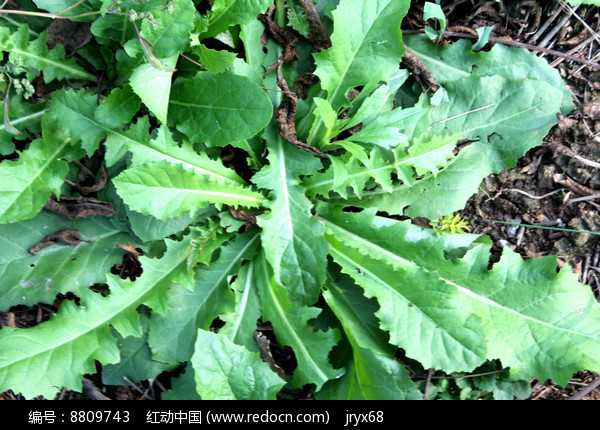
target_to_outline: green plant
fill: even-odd
[[[320,0],[315,4],[301,0],[277,1],[274,15],[271,0],[80,1],[64,13],[70,2],[37,0],[29,12],[8,14],[0,31],[0,46],[9,64],[23,65],[28,82],[44,79],[47,92],[32,105],[11,92],[4,99],[11,102],[0,140],[4,159],[0,165],[0,308],[53,302],[58,294],[72,293],[79,299],[63,301],[53,318],[30,329],[0,329],[0,389],[51,397],[62,387],[81,391],[81,377],[100,363],[105,384],[120,384],[124,376],[136,381],[185,365],[185,370],[164,398],[197,397],[208,399],[273,399],[285,385],[310,388],[318,399],[422,399],[423,391],[400,362],[400,357],[447,374],[469,372],[496,359],[509,371],[503,383],[536,378],[564,384],[575,371],[600,368],[600,309],[591,291],[566,267],[558,271],[555,257],[525,260],[509,250],[489,269],[491,241],[474,234],[442,234],[394,216],[437,218],[459,211],[487,175],[515,165],[518,158],[538,144],[556,121],[556,114],[571,109],[571,97],[557,72],[527,51],[496,45],[488,52],[474,52],[466,39],[441,47],[423,35],[403,38],[400,28],[409,0]],[[60,46],[46,50],[43,16],[66,16],[91,23],[92,40],[68,59]],[[259,358],[266,342],[257,342],[257,321],[273,326],[272,345],[290,346],[298,366],[284,374]],[[434,75],[446,96],[436,98],[400,66],[406,43]],[[302,86],[311,71],[319,79],[306,92]],[[7,131],[9,122],[24,132],[16,141]],[[267,27],[271,36],[263,47],[260,39]]]

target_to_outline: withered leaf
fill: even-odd
[[[257,17],[265,26],[267,31],[275,41],[279,43],[284,48],[283,59],[286,63],[292,63],[296,61],[299,56],[295,47],[295,46],[298,41],[297,37],[292,33],[279,26],[273,19],[275,8],[275,6],[271,6],[266,12],[265,14],[261,14]]]
[[[105,216],[109,217],[114,215],[115,211],[113,205],[110,203],[87,197],[63,197],[59,200],[53,195],[44,206],[44,208],[73,220],[83,218],[87,218],[93,216]]]
[[[119,244],[115,245],[117,248],[125,251],[129,253],[133,256],[137,258],[139,256],[143,254],[141,250],[135,248],[130,244],[132,243],[129,243],[125,244]]]
[[[140,248],[135,248],[129,243],[127,244],[120,244],[114,245],[119,249],[126,251],[121,264],[115,264],[111,269],[111,273],[119,276],[120,278],[125,279],[129,278],[131,281],[135,281],[137,277],[141,276],[143,272],[141,264],[138,257],[144,253]]]
[[[79,231],[72,229],[65,229],[53,234],[47,235],[44,239],[28,250],[30,254],[34,255],[40,250],[46,247],[54,244],[60,242],[70,245],[77,245],[82,241],[79,237]]]
[[[255,330],[254,337],[260,352],[260,356],[262,361],[269,364],[271,370],[275,372],[283,379],[285,379],[285,373],[283,369],[276,363],[271,352],[270,340],[262,333],[258,330]]]
[[[107,182],[107,175],[105,169],[102,167],[100,170],[101,175],[97,182],[92,185],[87,186],[78,185],[77,189],[79,193],[86,195],[92,193],[99,191],[104,188]],[[84,174],[82,174],[82,170],[80,170],[79,179],[80,184],[85,180]]]
[[[275,118],[278,125],[280,135],[287,141],[298,148],[316,155],[322,158],[328,158],[327,154],[324,153],[302,141],[298,138],[295,125],[295,119],[297,108],[298,98],[296,94],[291,91],[281,72],[281,67],[284,61],[282,56],[277,63],[276,73],[278,87],[284,92],[288,99],[281,102],[275,113]]]
[[[243,210],[234,208],[230,206],[229,209],[232,216],[237,220],[245,222],[245,231],[250,230],[253,226],[257,224],[256,215],[259,213],[253,212],[244,212]]]

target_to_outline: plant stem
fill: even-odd
[[[75,15],[64,16],[53,13],[37,12],[18,10],[6,10],[2,9],[0,12],[2,18],[4,14],[23,15],[28,16],[36,16],[45,18],[56,19],[70,19],[106,13],[108,13],[108,10],[96,11],[87,12]],[[120,13],[111,13],[114,15],[124,15],[126,14]]]
[[[562,228],[545,226],[524,224],[495,220],[490,221],[481,219],[476,219],[475,221],[486,223],[497,223],[518,226],[529,228],[545,229],[550,230],[561,231],[565,232],[587,234],[600,235],[600,232],[578,230]]]
[[[276,0],[276,12],[275,21],[280,27],[284,28],[286,24],[286,17],[285,0]]]

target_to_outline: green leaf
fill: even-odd
[[[6,309],[12,305],[18,304],[33,305],[40,302],[51,304],[57,294],[71,292],[79,295],[90,286],[99,283],[104,283],[111,266],[122,261],[123,252],[115,247],[116,244],[129,242],[133,240],[128,233],[113,226],[108,218],[102,217],[92,217],[87,219],[71,220],[47,211],[43,211],[32,219],[4,225],[0,225],[0,241],[3,251],[0,257],[0,276],[2,280],[2,288],[0,296],[0,309]],[[41,249],[34,256],[27,251],[49,235],[66,229],[78,230],[81,242],[75,246],[58,243]],[[94,261],[93,266],[88,263]]]
[[[145,215],[138,212],[133,211],[126,207],[125,209],[130,223],[132,232],[144,242],[151,242],[156,240],[160,240],[173,234],[181,232],[189,225],[196,221],[204,213],[199,213],[197,217],[193,218],[187,213],[177,217],[170,218],[164,222],[149,215]]]
[[[167,7],[152,12],[156,24],[153,28],[147,19],[142,22],[140,33],[153,47],[154,53],[161,58],[169,57],[185,50],[189,43],[189,36],[194,27],[194,22],[195,8],[192,0],[172,0]]]
[[[411,185],[415,184],[417,180],[429,174],[435,175],[450,163],[457,139],[451,137],[441,138],[435,136],[430,139],[416,139],[406,152],[401,148],[397,148],[391,155],[387,152],[374,148],[367,160],[359,162],[357,157],[352,157],[344,161],[339,168],[329,169],[324,172],[319,172],[306,179],[303,183],[309,195],[322,195],[326,197],[332,192],[336,192],[344,199],[348,198],[347,188],[350,187],[359,199],[364,195],[363,191],[369,179],[373,178],[381,187],[382,191],[388,193],[394,191],[394,186],[392,182],[392,172],[404,184]],[[374,197],[368,191],[369,198]]]
[[[272,117],[272,105],[266,93],[249,79],[229,72],[214,74],[207,72],[199,72],[192,78],[178,78],[173,85],[173,95],[170,101],[170,121],[177,129],[185,134],[193,141],[203,142],[210,146],[221,146],[251,138],[264,128]]]
[[[257,326],[257,322],[261,316],[261,306],[256,285],[254,282],[255,261],[250,261],[241,267],[231,287],[235,297],[235,309],[231,312],[224,313],[219,317],[226,325],[219,330],[219,334],[225,336],[231,341],[237,345],[241,345],[250,351],[258,351],[254,335]]]
[[[265,200],[264,196],[246,187],[229,182],[218,181],[207,175],[199,175],[196,171],[165,161],[151,163],[132,167],[124,171],[113,180],[119,195],[132,210],[151,215],[161,220],[165,220],[191,212],[192,216],[200,209],[207,206],[211,203],[255,207],[261,206]]]
[[[439,106],[429,106],[431,126],[423,134],[423,139],[439,136],[457,136],[475,141],[459,152],[452,162],[435,176],[423,178],[416,186],[395,184],[392,191],[383,193],[379,190],[364,192],[361,201],[350,198],[347,203],[363,207],[377,207],[390,213],[424,217],[435,219],[462,208],[470,196],[477,192],[479,184],[488,175],[516,165],[516,161],[530,149],[541,144],[543,137],[555,123],[562,101],[562,91],[540,80],[507,80],[498,76],[484,77],[474,75],[467,78],[447,83],[446,88],[450,96],[450,101]]]
[[[211,10],[208,16],[209,20],[209,25],[205,33],[201,35],[204,38],[213,37],[225,31],[231,26],[242,24],[247,24],[256,19],[257,15],[264,13],[272,4],[272,0],[215,0],[212,4]]]
[[[3,51],[8,51],[10,60],[13,63],[43,71],[45,82],[49,83],[54,80],[72,79],[76,79],[96,82],[96,76],[88,72],[76,63],[75,58],[65,58],[65,52],[64,48],[60,43],[56,47],[49,51],[46,45],[48,34],[44,31],[38,38],[33,41],[29,42],[28,24],[23,24],[19,28],[4,45],[0,47]],[[28,73],[31,81],[38,73]]]
[[[242,346],[238,346],[223,336],[199,328],[195,347],[195,351],[191,359],[191,363],[194,368],[194,375],[197,385],[197,391],[204,400],[275,400],[275,396],[286,383],[272,371],[267,363],[262,362],[259,353],[249,351]]]
[[[483,352],[486,359],[500,359],[503,366],[509,366],[512,379],[549,379],[564,385],[577,369],[599,368],[600,336],[597,328],[600,321],[600,307],[590,289],[578,283],[576,276],[567,265],[557,273],[555,256],[524,261],[519,255],[505,248],[501,259],[488,270],[491,244],[474,242],[461,259],[447,259],[443,251],[445,238],[407,223],[372,218],[373,210],[367,213],[355,214],[326,214],[326,226],[336,239],[329,235],[334,253],[354,280],[368,289],[375,288],[372,281],[374,274],[382,274],[387,265],[397,267],[394,278],[387,284],[401,281],[403,272],[398,267],[413,265],[420,268],[407,278],[405,288],[412,294],[423,293],[420,297],[430,310],[461,302],[461,318],[466,320],[463,326],[455,328],[472,340],[463,344],[479,355]],[[385,329],[388,320],[400,319],[402,314],[415,311],[416,303],[408,307],[390,306],[387,298],[378,314]],[[469,354],[451,354],[446,357],[454,364],[467,358]],[[394,331],[402,327],[394,324],[389,327],[392,342],[396,344]],[[437,295],[443,291],[437,287],[443,287],[450,295],[443,299]],[[403,331],[401,335],[419,332],[421,337],[427,339],[423,331]],[[418,318],[412,318],[411,323],[429,323]],[[447,308],[443,313],[444,319],[454,312]],[[485,348],[478,338],[485,335]],[[450,320],[451,325],[457,322],[457,317]],[[320,213],[325,214],[326,208],[322,206]],[[364,278],[369,279],[368,284],[360,281]],[[437,355],[432,344],[431,354]],[[357,274],[356,267],[364,274]]]
[[[534,377],[540,380],[550,379],[564,387],[573,373],[581,369],[592,369],[600,367],[600,335],[598,329],[600,322],[600,306],[588,286],[580,284],[569,266],[565,266],[557,274],[557,262],[554,256],[523,261],[521,256],[505,248],[501,259],[488,273],[484,269],[489,259],[489,246],[481,246],[470,251],[461,261],[462,276],[454,281],[470,299],[476,311],[482,318],[489,346],[488,356],[500,358],[504,366],[510,366],[510,374],[513,379],[530,379]],[[443,270],[441,276],[446,276],[447,271]]]
[[[212,73],[221,73],[232,67],[237,54],[224,50],[216,50],[208,48],[200,43],[194,51],[198,56],[198,61]]]
[[[71,90],[67,91],[57,91],[53,93],[51,100],[50,109],[46,116],[52,117],[58,127],[68,131],[73,143],[79,143],[85,151],[87,155],[91,157],[98,148],[99,143],[106,135],[106,133],[110,130],[95,119],[95,111],[97,104],[97,96],[84,90]]]
[[[0,124],[0,155],[7,155],[15,152],[15,147],[13,143],[13,139],[22,140],[26,139],[30,133],[39,133],[41,130],[41,119],[48,107],[48,103],[43,102],[41,103],[33,104],[23,101],[21,96],[15,95],[10,100],[10,108],[9,115],[10,124],[22,132],[23,134],[16,136],[10,133],[6,128],[6,124]],[[0,110],[4,110],[5,106],[5,101],[0,101]]]
[[[236,298],[230,289],[230,278],[238,273],[244,260],[252,259],[259,244],[259,238],[258,233],[250,233],[238,236],[226,246],[221,247],[219,256],[211,265],[197,267],[195,275],[193,289],[187,289],[180,286],[174,286],[169,290],[167,308],[164,315],[152,315],[149,342],[155,360],[166,362],[183,362],[189,359],[193,352],[197,329],[208,330],[212,322],[221,314],[234,311]],[[254,330],[256,326],[256,320],[250,328]]]
[[[196,385],[193,368],[190,364],[185,369],[184,373],[171,379],[171,389],[161,394],[161,400],[202,400],[196,389]]]
[[[579,5],[582,4],[589,4],[593,5],[600,6],[600,0],[567,0],[570,5],[573,6]]]
[[[439,40],[443,36],[446,26],[446,18],[444,12],[439,4],[429,2],[425,2],[424,6],[423,19],[425,21],[434,18],[439,22],[440,28],[438,35],[431,27],[425,27],[433,32],[433,38],[429,35],[430,39],[435,40]]]
[[[488,42],[489,36],[493,30],[495,26],[487,26],[483,27],[477,28],[478,39],[476,43],[474,44],[472,49],[476,52],[482,49]]]
[[[469,301],[448,284],[433,273],[423,270],[412,262],[400,256],[383,261],[372,255],[365,255],[359,250],[346,246],[332,236],[327,236],[331,246],[330,252],[334,259],[342,268],[343,272],[351,276],[365,291],[368,298],[376,297],[380,305],[380,309],[376,314],[381,322],[381,327],[390,333],[390,342],[404,349],[409,357],[416,359],[426,368],[434,368],[450,372],[470,370],[484,362],[486,349],[479,318],[470,311]],[[360,238],[366,241],[371,238]]]
[[[233,182],[244,185],[244,180],[232,169],[227,168],[220,160],[213,160],[204,152],[198,153],[188,141],[183,141],[180,145],[175,141],[171,132],[166,126],[162,125],[150,133],[149,117],[141,118],[126,131],[110,130],[105,145],[107,149],[106,157],[108,166],[112,165],[128,151],[131,153],[131,167],[160,161],[164,161],[174,164],[179,164],[188,169],[195,171],[198,175],[209,176],[224,182]]]
[[[327,250],[327,245],[323,237],[323,227],[311,213],[312,204],[304,195],[304,191],[299,185],[299,176],[312,173],[320,168],[320,162],[313,156],[294,147],[270,131],[268,137],[269,157],[269,165],[265,167],[253,177],[254,183],[259,187],[271,189],[270,200],[263,203],[270,209],[269,213],[257,217],[258,225],[262,228],[261,239],[267,258],[274,270],[276,280],[288,290],[292,302],[304,305],[311,305],[315,303],[320,293],[320,288],[324,280]]]
[[[33,2],[39,8],[52,13],[58,13],[69,7],[73,6],[73,2],[70,0],[33,0]],[[98,1],[90,1],[86,2],[83,2],[65,12],[61,13],[62,16],[70,16],[84,14],[96,11],[101,2]],[[87,16],[76,18],[69,18],[74,21],[89,21],[95,18],[93,15],[91,16]]]
[[[367,300],[360,289],[346,276],[338,272],[329,271],[327,287],[323,294],[326,301],[342,324],[352,347],[353,355],[347,367],[346,372],[341,378],[328,382],[318,394],[318,398],[349,400],[414,400],[421,399],[423,395],[410,378],[410,373],[393,358],[397,349],[388,343],[388,338],[380,328],[374,314],[379,307],[374,300]]]
[[[565,116],[573,107],[572,96],[557,70],[549,66],[546,60],[533,54],[525,49],[512,47],[501,44],[496,44],[487,52],[473,52],[473,43],[467,39],[461,39],[454,43],[442,46],[430,42],[424,35],[407,35],[405,41],[414,54],[419,57],[441,85],[474,75],[479,76],[498,76],[511,80],[542,80],[561,91],[563,95],[561,110]]]
[[[156,312],[163,312],[166,290],[171,282],[181,281],[181,265],[185,266],[188,242],[184,240],[179,242],[170,241],[162,258],[157,260],[139,257],[145,273],[134,282],[108,277],[109,297],[90,292],[81,297],[80,307],[69,301],[64,302],[57,313],[48,321],[27,329],[0,329],[0,349],[4,352],[0,358],[0,390],[12,389],[28,398],[40,395],[51,399],[62,387],[81,392],[81,381],[84,374],[95,372],[95,359],[104,364],[115,363],[120,360],[115,338],[109,333],[112,325],[121,336],[142,336],[142,329],[136,309],[141,304],[146,304]]]
[[[4,160],[0,165],[0,225],[32,218],[39,213],[52,194],[59,196],[61,187],[68,172],[68,166],[64,159],[71,159],[80,152],[71,146],[71,142],[68,137],[52,129],[50,125],[45,128],[43,139],[36,139],[20,155],[17,161]]]
[[[401,22],[408,9],[409,2],[402,0],[349,0],[341,2],[333,13],[334,21],[334,31],[331,37],[332,48],[313,54],[317,67],[314,73],[320,78],[321,86],[327,93],[327,97],[334,109],[349,105],[347,95],[351,88],[363,85],[367,82],[385,80],[398,69],[400,60],[404,52],[400,28]]]
[[[275,282],[272,271],[262,252],[255,258],[255,282],[258,288],[263,310],[263,322],[269,322],[273,325],[275,335],[280,346],[290,346],[294,352],[298,365],[294,372],[292,384],[296,387],[300,387],[306,384],[314,383],[318,391],[328,380],[338,377],[343,373],[343,369],[334,369],[330,363],[328,357],[330,351],[336,345],[338,338],[337,331],[329,330],[325,332],[313,328],[311,322],[321,313],[321,309],[315,307],[297,306],[289,301],[287,290]]]
[[[136,68],[131,75],[129,82],[134,91],[148,108],[163,124],[167,124],[167,116],[171,91],[171,83],[173,70],[159,70],[150,63],[144,63]],[[178,55],[175,54],[162,60],[168,67],[173,68],[177,61]]]
[[[124,385],[126,378],[133,383],[156,377],[161,372],[167,370],[169,366],[167,364],[152,360],[151,351],[147,343],[149,312],[146,308],[140,309],[140,320],[144,333],[141,337],[128,336],[124,338],[115,331],[111,334],[116,338],[121,359],[118,363],[105,365],[102,369],[102,380],[103,384],[112,385]]]
[[[95,110],[95,119],[104,126],[116,129],[120,128],[130,121],[140,108],[140,99],[128,84],[122,88],[115,88],[110,93]]]

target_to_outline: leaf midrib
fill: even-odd
[[[433,274],[442,280],[470,298],[478,302],[495,308],[507,313],[518,316],[522,319],[556,330],[577,336],[581,336],[595,341],[599,341],[596,337],[554,325],[548,322],[537,319],[502,305],[486,297],[477,294],[469,289],[443,277],[437,272]],[[352,239],[359,241],[377,253],[379,253],[393,261],[397,261],[401,264],[407,264],[415,265],[425,272],[431,273],[431,271],[419,265],[415,262],[404,259],[401,257],[392,253],[384,248],[376,246],[372,243],[357,235],[325,219],[319,217],[326,225],[340,233],[344,234]]]

